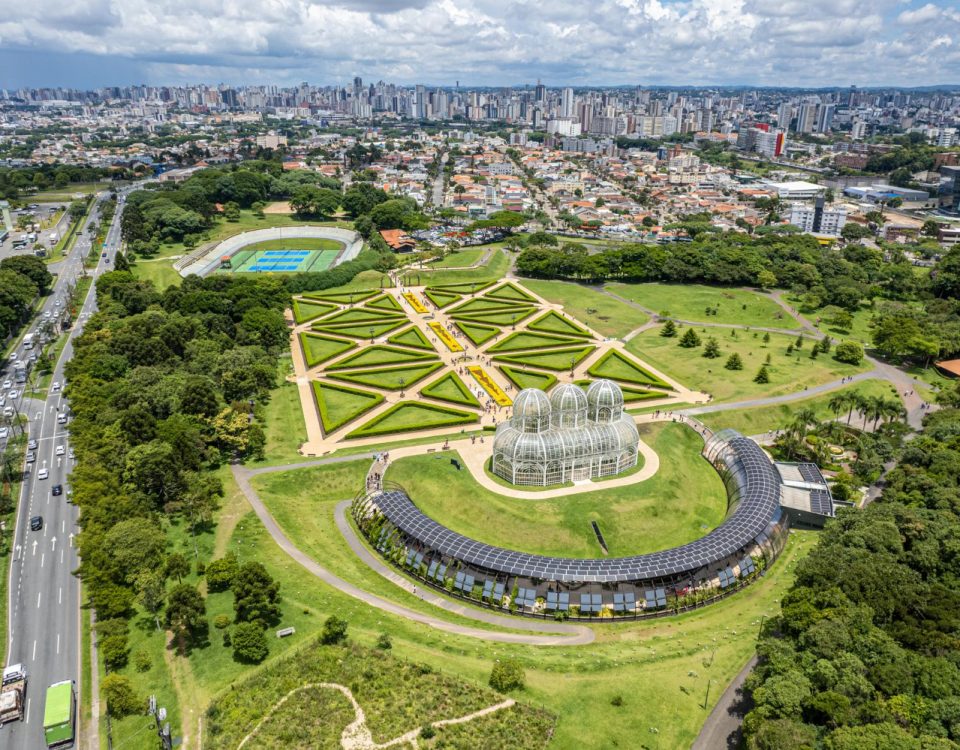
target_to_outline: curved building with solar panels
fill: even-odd
[[[776,558],[785,546],[790,517],[781,506],[782,474],[758,444],[730,429],[709,437],[702,453],[721,475],[728,493],[728,512],[725,521],[703,537],[685,545],[643,555],[589,559],[550,557],[491,546],[456,533],[421,512],[404,489],[393,484],[359,497],[353,504],[353,515],[362,532],[385,558],[431,585],[506,611],[540,616],[607,617],[640,617],[692,608],[724,596],[753,580]],[[512,429],[520,430],[525,424],[544,425],[545,401],[536,395],[518,398],[514,418],[522,421]],[[616,414],[614,394],[591,401],[587,393],[587,427],[592,409],[610,408]],[[567,403],[579,414],[579,400],[573,395]],[[543,435],[542,431],[523,434]]]
[[[515,398],[512,419],[498,426],[494,439],[492,466],[493,473],[514,485],[543,486],[616,475],[637,465],[639,436],[634,420],[624,412],[623,392],[617,384],[608,380],[599,380],[592,383],[586,392],[573,383],[559,384],[548,396],[540,389],[525,389]]]

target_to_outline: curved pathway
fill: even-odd
[[[380,574],[402,586],[422,600],[448,612],[499,627],[533,632],[529,634],[488,631],[452,623],[406,607],[370,593],[342,579],[320,565],[294,545],[271,516],[250,481],[253,472],[235,464],[231,469],[239,487],[272,538],[284,552],[313,575],[342,592],[376,608],[443,631],[472,637],[487,641],[542,646],[571,646],[591,643],[595,637],[593,630],[584,626],[567,625],[546,621],[530,621],[502,616],[454,603],[429,591],[424,591],[392,571],[370,554],[353,532],[346,518],[347,501],[340,503],[336,510],[336,522],[352,550]],[[313,465],[326,462],[317,460]],[[277,467],[278,471],[289,467]]]
[[[743,687],[745,680],[757,663],[757,656],[754,655],[728,686],[705,722],[690,750],[721,750],[725,748],[732,750],[739,747],[742,739],[742,720],[748,709],[749,699],[744,695]]]

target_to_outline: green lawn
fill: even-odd
[[[477,323],[485,325],[504,327],[508,325],[514,326],[536,312],[536,308],[517,307],[507,311],[493,311],[470,313],[454,314],[450,316],[456,321],[461,321],[469,323]]]
[[[532,280],[524,279],[523,284],[541,297],[553,303],[562,305],[564,312],[589,326],[602,335],[615,338],[623,338],[631,331],[646,323],[650,318],[641,311],[614,297],[601,293],[590,287],[569,282]]]
[[[487,249],[482,247],[462,249],[448,254],[443,258],[429,264],[429,268],[454,268],[471,266],[482,258]]]
[[[408,323],[407,319],[398,318],[389,322],[367,323],[328,325],[322,320],[312,324],[312,330],[337,336],[345,336],[360,339],[373,339],[398,328]]]
[[[407,388],[441,368],[443,363],[438,362],[432,363],[354,372],[335,372],[328,375],[331,379],[392,390],[399,390]]]
[[[449,305],[462,299],[462,296],[458,294],[446,293],[430,289],[426,289],[424,293],[426,297],[432,301],[435,305],[441,309]]]
[[[746,435],[754,435],[785,428],[799,411],[810,408],[814,410],[818,419],[827,420],[836,417],[827,404],[836,392],[777,405],[725,411],[705,414],[695,417],[714,430],[733,428]],[[877,379],[869,379],[838,390],[846,393],[855,392],[865,396],[879,396],[890,397],[896,395],[896,391],[888,382]],[[847,418],[845,413],[840,415],[841,419]],[[856,415],[852,424],[858,424]]]
[[[410,401],[398,403],[359,427],[348,433],[347,438],[358,438],[439,428],[444,427],[477,423],[480,419],[476,413],[437,405]]]
[[[270,392],[270,400],[263,407],[263,426],[266,438],[265,454],[268,458],[264,463],[286,463],[304,459],[297,451],[307,438],[298,386],[294,383],[283,381],[280,386]],[[281,377],[285,376],[290,369],[290,359],[283,359],[281,367]]]
[[[496,299],[490,298],[478,297],[467,301],[462,304],[452,308],[447,312],[450,314],[481,314],[491,312],[510,312],[516,310],[527,310],[530,306],[531,302]]]
[[[501,331],[500,328],[474,323],[460,321],[455,324],[467,338],[477,346],[479,346],[490,339],[499,335]]]
[[[389,632],[393,641],[392,654],[481,685],[486,683],[494,658],[518,658],[526,670],[527,688],[515,697],[555,713],[559,719],[550,748],[580,748],[588,735],[596,747],[688,748],[725,687],[752,654],[761,615],[768,619],[778,613],[778,602],[790,586],[796,566],[817,540],[814,532],[791,532],[788,548],[766,576],[735,596],[692,613],[648,622],[596,626],[597,641],[588,647],[536,647],[486,642],[442,632],[364,605],[308,575],[273,543],[253,513],[242,514],[227,547],[243,557],[260,560],[280,583],[284,601],[283,625],[295,625],[298,633],[290,639],[271,641],[271,659],[317,633],[325,617],[334,613],[350,622],[349,637],[370,646],[381,632]],[[370,570],[348,550],[332,521],[333,501],[351,497],[362,485],[368,460],[256,477],[253,481],[276,519],[298,547],[349,582],[408,606],[455,622],[464,620],[431,607]],[[235,664],[224,647],[215,645],[191,655],[192,675],[200,706],[252,669]],[[208,617],[230,608],[231,595],[218,593],[208,599]],[[345,470],[353,473],[350,481],[337,482],[332,476]],[[228,498],[236,496],[236,489],[226,473]],[[624,707],[611,706],[611,699],[623,695]],[[709,680],[710,691],[706,709],[702,707]],[[484,623],[470,622],[471,627],[486,629]]]
[[[504,252],[497,247],[485,264],[469,270],[413,270],[403,273],[404,284],[408,286],[419,285],[441,285],[493,281],[502,279],[506,274],[509,267],[509,260]]]
[[[526,291],[512,283],[507,282],[490,290],[484,294],[485,297],[515,301],[537,304],[538,300]]]
[[[403,312],[403,308],[392,294],[384,294],[365,303],[364,307],[399,312]]]
[[[519,367],[513,367],[501,364],[497,366],[505,376],[519,389],[532,388],[539,388],[543,390],[547,390],[557,382],[556,376],[550,373],[531,371],[525,370]]]
[[[573,321],[568,319],[552,310],[531,322],[528,326],[529,330],[564,335],[590,336],[589,332]]]
[[[632,361],[616,350],[611,349],[589,368],[588,373],[598,378],[605,378],[643,385],[650,385],[669,388],[667,383],[638,364]]]
[[[324,432],[329,433],[377,406],[384,400],[382,395],[368,391],[351,388],[335,384],[316,381],[312,383]]]
[[[183,280],[178,271],[174,269],[170,261],[163,259],[136,259],[135,265],[131,269],[137,278],[147,281],[151,281],[158,290],[162,291],[171,286],[179,286]]]
[[[518,351],[530,349],[552,348],[575,345],[582,343],[582,339],[532,332],[520,332],[511,334],[485,351],[490,353],[497,352]]]
[[[292,304],[295,319],[297,323],[302,323],[322,316],[331,312],[336,309],[336,305],[310,302],[299,300],[294,300]]]
[[[434,354],[384,345],[376,345],[367,347],[341,360],[326,369],[331,370],[337,370],[376,366],[381,366],[405,363],[437,361]]]
[[[303,332],[300,334],[301,344],[304,350],[307,366],[312,367],[346,352],[356,347],[356,342],[313,333]]]
[[[612,556],[640,554],[676,546],[697,539],[718,525],[726,515],[727,500],[722,481],[707,461],[700,456],[703,441],[690,429],[673,423],[640,426],[641,436],[660,456],[660,468],[652,478],[637,484],[542,500],[508,498],[481,487],[468,472],[459,471],[450,464],[451,452],[400,459],[390,465],[385,478],[405,486],[422,512],[458,532],[492,545],[546,555],[588,558],[602,556],[590,522],[598,522]]]
[[[387,341],[391,343],[434,352],[437,351],[424,334],[417,326],[413,325],[388,337]]]
[[[343,310],[328,317],[323,320],[323,325],[335,325],[343,323],[350,323],[354,324],[365,323],[379,323],[400,320],[401,314],[392,314],[382,310],[374,309],[352,308]]]
[[[596,346],[586,346],[579,348],[552,350],[545,352],[529,352],[524,354],[508,355],[499,355],[494,357],[495,361],[516,365],[526,365],[556,371],[571,369],[585,359],[596,350]]]
[[[773,301],[764,295],[748,291],[699,285],[665,284],[655,283],[633,284],[612,283],[606,285],[606,289],[624,298],[635,302],[664,316],[686,320],[738,325],[775,327],[790,330],[799,329],[798,323]],[[706,315],[706,308],[717,309],[717,315]]]
[[[478,400],[465,384],[456,372],[451,371],[437,380],[423,387],[420,392],[425,396],[459,405],[473,406],[479,408],[480,404]]]
[[[786,353],[787,346],[796,342],[796,337],[772,333],[769,344],[763,345],[763,333],[732,329],[696,329],[704,345],[689,349],[678,346],[684,328],[674,338],[666,338],[659,335],[661,326],[641,333],[627,343],[627,350],[689,388],[712,394],[715,401],[733,401],[788,394],[872,369],[867,361],[858,367],[834,361],[832,354],[821,355],[813,361],[809,356],[813,343],[806,339],[802,348],[789,357]],[[717,337],[721,352],[720,358],[708,359],[702,356],[707,338]],[[771,359],[769,384],[758,384],[752,381],[769,353]],[[734,352],[740,353],[744,368],[738,371],[724,369],[725,360]],[[731,336],[731,331],[736,332],[736,338]]]
[[[57,187],[24,196],[31,202],[69,202],[75,199],[76,193],[85,196],[101,191],[107,190],[111,187],[125,184],[127,183],[101,182],[81,182],[77,183],[71,183],[62,188]]]
[[[388,274],[375,270],[360,271],[349,283],[337,287],[333,287],[310,293],[305,293],[321,296],[344,294],[355,292],[393,288],[393,284]],[[349,300],[343,300],[345,304]]]

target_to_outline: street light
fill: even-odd
[[[400,377],[399,380],[400,390],[400,394],[402,398],[404,395],[404,391],[405,381],[403,377]]]
[[[371,343],[373,343],[375,338],[374,334],[375,330],[374,326],[370,326],[369,330]]]

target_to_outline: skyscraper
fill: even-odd
[[[572,88],[564,88],[562,91],[560,117],[573,117],[574,113],[574,97]]]
[[[797,118],[795,131],[801,133],[813,133],[817,123],[817,109],[818,105],[815,103],[807,102],[800,105]]]

